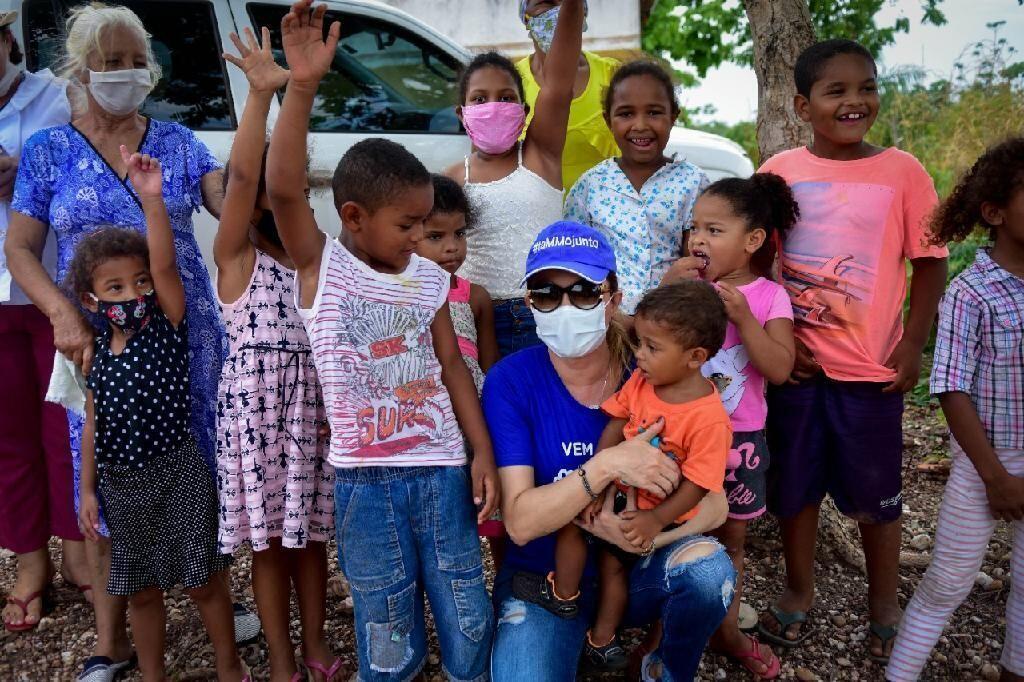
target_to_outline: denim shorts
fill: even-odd
[[[497,341],[501,357],[505,357],[513,353],[540,343],[539,339],[536,333],[536,326],[533,312],[523,298],[494,301],[494,319]]]
[[[469,476],[465,467],[368,467],[336,470],[335,494],[337,543],[340,565],[352,588],[360,681],[412,679],[423,667],[428,651],[424,614],[424,593],[429,600],[436,626],[444,671],[450,680],[485,680],[488,674],[494,615],[485,585]]]
[[[902,489],[901,484],[903,445],[902,430],[903,396],[899,393],[882,393],[882,383],[838,382],[822,375],[795,385],[771,386],[768,391],[767,439],[773,457],[768,475],[768,507],[771,512],[783,518],[791,518],[808,506],[820,504],[826,494],[831,496],[841,513],[861,523],[886,523],[896,520],[902,513]]]

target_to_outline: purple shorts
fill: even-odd
[[[887,523],[900,518],[902,508],[902,486],[901,475],[903,448],[902,428],[903,396],[899,393],[882,393],[882,383],[840,382],[820,376],[795,385],[771,386],[768,392],[767,436],[772,458],[768,474],[768,509],[784,519],[794,516],[807,506],[818,505],[828,493],[842,513],[861,523]]]

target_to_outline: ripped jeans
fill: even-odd
[[[424,592],[429,600],[437,630],[444,670],[451,681],[487,680],[494,614],[486,592],[468,470],[464,467],[369,467],[336,470],[335,499],[339,563],[352,588],[360,681],[412,679],[422,668],[427,655],[427,636],[424,619]]]
[[[663,682],[693,680],[703,652],[710,637],[723,619],[732,600],[735,572],[724,549],[715,539],[695,535],[658,550],[652,556],[637,562],[630,574],[629,603],[623,626],[638,627],[662,619],[665,631],[657,653],[664,665]],[[596,611],[597,591],[594,582],[581,584],[580,613],[575,619],[565,620],[536,605],[515,598],[512,592],[512,569],[503,569],[495,580],[494,597],[498,618],[491,664],[492,679],[496,682],[527,680],[534,682],[564,682],[574,680],[587,631]],[[690,560],[679,556],[692,548],[696,551],[703,542],[711,554]]]

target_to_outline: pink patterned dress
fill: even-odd
[[[220,303],[230,346],[219,384],[217,457],[220,512],[218,541],[222,552],[231,553],[248,539],[255,552],[267,548],[269,538],[280,538],[283,547],[302,548],[309,541],[326,542],[333,534],[333,469],[326,463],[327,441],[317,433],[327,420],[307,335],[294,303],[295,273],[257,249],[254,271],[246,292],[234,303]]]

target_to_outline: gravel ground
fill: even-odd
[[[860,571],[822,550],[818,561],[818,601],[812,616],[817,633],[801,648],[783,653],[782,679],[821,680],[882,680],[882,670],[867,658],[866,580]],[[1000,523],[982,570],[993,580],[986,588],[976,586],[940,641],[922,680],[971,680],[998,679],[998,662],[1004,630],[1004,607],[1008,592],[1010,538],[1009,527]],[[76,592],[57,579],[57,608],[34,632],[19,635],[0,631],[0,681],[73,680],[95,641],[91,610]],[[901,600],[908,600],[923,572],[943,486],[941,454],[945,447],[941,417],[935,409],[909,408],[906,417],[906,441],[904,528],[905,565],[901,570]],[[212,680],[212,653],[195,609],[180,592],[168,596],[168,672],[174,680]],[[781,590],[783,564],[775,525],[768,519],[758,524],[748,547],[748,588],[745,599],[759,611]],[[328,605],[328,637],[351,670],[355,667],[351,613],[344,600],[344,586],[334,583]],[[700,668],[700,680],[745,680],[751,676],[722,657],[707,654]],[[242,652],[258,679],[265,679],[267,664],[265,647],[259,642]],[[14,557],[6,552],[0,558],[0,591],[6,592],[14,580]],[[241,552],[232,569],[236,585],[244,585],[250,562],[248,554]],[[435,640],[425,673],[429,681],[442,679]],[[922,472],[921,465],[933,467],[938,458],[940,472]],[[293,609],[293,633],[297,642],[298,616]],[[251,591],[245,590],[244,600],[253,607]],[[634,641],[641,633],[629,633]]]

